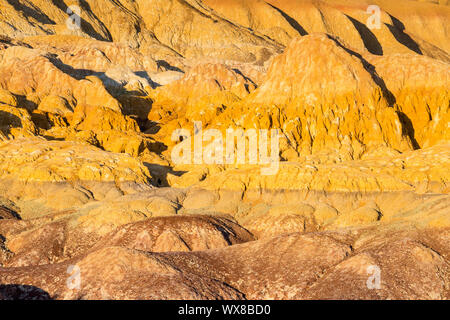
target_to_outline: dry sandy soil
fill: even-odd
[[[334,0],[0,0],[0,299],[450,299],[450,23],[450,3],[446,0]],[[191,139],[172,139],[175,131],[184,128],[187,138],[198,132],[197,122],[225,138],[227,129],[278,129],[277,171],[266,176],[260,169],[268,164],[207,162],[208,154],[204,151],[203,163],[175,162],[173,155],[179,146],[193,147]],[[373,14],[366,10],[371,4],[379,7],[379,24],[373,28]],[[204,139],[203,150],[218,150],[211,147]],[[262,160],[260,144],[256,157]]]

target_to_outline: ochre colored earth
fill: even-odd
[[[0,299],[450,299],[450,23],[450,1],[368,0],[82,0],[0,0]],[[200,124],[203,131],[226,137],[228,129],[259,132],[277,130],[279,138],[278,149],[270,148],[277,158],[275,173],[262,173],[271,163],[207,161],[217,146],[204,140],[201,161],[175,161],[173,154],[183,144],[187,159],[194,159]],[[375,4],[379,9],[379,25],[373,28],[373,14],[367,9]],[[257,144],[256,157],[262,159],[263,145]],[[241,138],[251,146],[251,136]],[[231,152],[240,150],[233,142]]]

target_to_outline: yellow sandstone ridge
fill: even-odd
[[[389,147],[401,151],[409,150],[413,147],[404,125],[392,106],[387,91],[378,75],[364,59],[344,47],[337,41],[324,34],[317,34],[294,39],[285,51],[273,60],[264,82],[250,95],[243,101],[228,109],[218,121],[224,123],[223,117],[229,121],[237,118],[236,124],[245,128],[256,126],[258,128],[280,128],[287,141],[282,151],[283,158],[290,160],[295,153],[300,155],[323,152],[331,153],[338,149],[344,156],[358,158],[365,152],[381,146]],[[242,115],[239,120],[237,114]]]
[[[96,0],[70,1],[34,0],[0,0],[0,299],[450,299],[450,91],[450,1],[372,0]],[[372,290],[367,286],[368,269],[382,272],[380,289]],[[66,283],[76,265],[83,276],[79,290],[71,290]],[[270,150],[264,150],[263,132],[273,133],[277,130],[279,140],[269,136]],[[231,151],[246,153],[237,161],[227,161]],[[238,136],[227,151],[228,129]]]

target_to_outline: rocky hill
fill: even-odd
[[[450,299],[450,13],[449,0],[409,1],[353,0],[0,0],[0,299]],[[263,133],[276,132],[278,144],[269,146],[273,157],[267,160]],[[380,284],[375,288],[366,284],[375,269],[380,272]],[[262,174],[261,168],[271,165],[276,169],[271,175]],[[184,151],[181,163],[173,157],[182,146]],[[230,146],[226,140],[230,129],[236,134]]]

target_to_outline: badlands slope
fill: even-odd
[[[362,0],[79,0],[0,0],[0,299],[450,299],[450,3],[445,0],[414,1]],[[225,135],[227,129],[279,129],[279,170],[274,175],[262,175],[259,164],[188,164],[175,162],[171,155],[181,140],[172,141],[172,133],[179,128],[194,133],[194,122],[201,122],[204,129],[216,129]],[[369,5],[381,7],[379,28],[368,28]],[[72,26],[73,12],[79,12],[80,28]],[[380,283],[366,284],[378,270]]]

